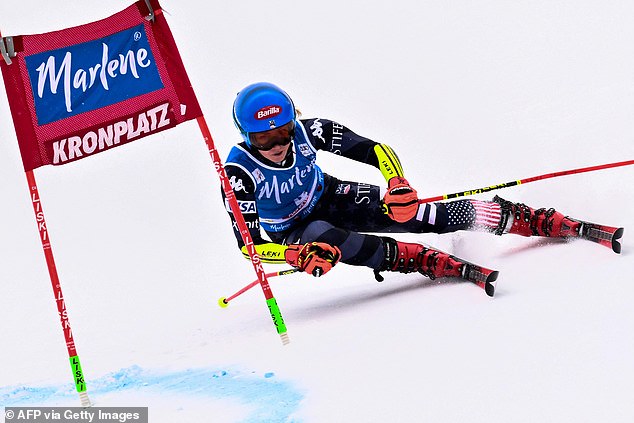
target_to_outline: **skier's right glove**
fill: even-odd
[[[388,189],[383,200],[383,211],[393,220],[400,223],[406,222],[415,217],[419,206],[418,201],[417,192],[411,187],[406,179],[398,176],[390,179],[388,183]]]
[[[318,277],[328,272],[331,268],[337,264],[341,257],[341,253],[338,247],[320,242],[311,242],[303,245],[299,244],[293,244],[289,245],[285,252],[285,259],[288,264],[312,275]]]

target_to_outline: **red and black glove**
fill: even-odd
[[[409,184],[407,180],[401,177],[392,177],[388,183],[388,190],[383,199],[384,211],[390,218],[399,223],[404,223],[415,217],[418,209],[418,199],[417,192]]]
[[[337,264],[341,257],[341,253],[338,247],[320,242],[311,242],[303,245],[299,244],[293,244],[289,245],[285,252],[285,258],[287,263],[303,271],[318,277],[328,272],[331,268]]]

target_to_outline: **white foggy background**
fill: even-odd
[[[287,421],[440,421],[445,422],[632,421],[633,328],[632,246],[633,168],[627,167],[547,180],[496,192],[504,198],[538,207],[554,207],[574,217],[626,228],[622,256],[587,241],[564,244],[509,236],[500,238],[480,233],[405,235],[398,239],[425,242],[500,271],[497,296],[492,300],[471,283],[431,282],[418,275],[390,274],[378,285],[369,270],[340,265],[321,280],[299,274],[270,280],[290,333],[291,345],[282,348],[258,287],[222,310],[215,303],[256,278],[250,264],[239,255],[221,199],[218,179],[195,121],[174,129],[63,167],[42,167],[35,172],[71,323],[90,392],[90,379],[134,364],[147,369],[181,369],[226,366],[275,372],[277,378],[294,383],[305,396],[299,410]],[[231,106],[238,89],[257,80],[271,81],[285,88],[306,117],[332,118],[365,136],[392,146],[401,157],[407,177],[423,198],[552,172],[634,159],[634,4],[627,1],[484,1],[302,2],[166,2],[162,5],[222,158],[240,138],[231,121]],[[0,340],[0,387],[73,383],[4,90],[0,90]],[[32,1],[0,3],[0,29],[3,35],[41,33],[105,18],[128,6],[132,1]],[[216,407],[218,399],[138,393],[92,398],[98,405],[149,405],[153,421],[201,420],[242,421],[248,413],[246,404]],[[318,164],[335,176],[383,185],[379,170],[321,153]]]

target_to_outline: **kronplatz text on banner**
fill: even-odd
[[[201,111],[170,30],[157,0],[150,0],[154,12],[154,20],[147,19],[150,13],[145,1],[138,1],[120,12],[100,21],[44,34],[7,37],[2,41],[9,47],[11,65],[0,59],[0,63],[25,171],[51,164],[60,165],[87,157],[202,116]]]

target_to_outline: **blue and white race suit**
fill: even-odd
[[[361,232],[439,232],[449,232],[470,227],[475,216],[466,203],[459,201],[447,204],[439,203],[422,205],[414,219],[405,223],[395,223],[381,209],[382,189],[378,186],[360,182],[343,181],[324,173],[316,163],[318,151],[325,151],[379,168],[379,162],[374,148],[378,143],[355,133],[344,126],[330,120],[319,118],[297,120],[295,136],[285,160],[279,165],[268,160],[257,151],[242,143],[233,147],[225,164],[227,174],[253,241],[256,245],[270,242],[262,237],[261,226],[272,242],[280,244],[303,243],[316,241],[338,246],[342,253],[341,262],[379,269],[384,258],[381,237]],[[231,218],[238,246],[243,247],[243,241],[226,199],[225,206]],[[466,208],[469,213],[460,212],[461,219],[449,219],[456,207]]]

